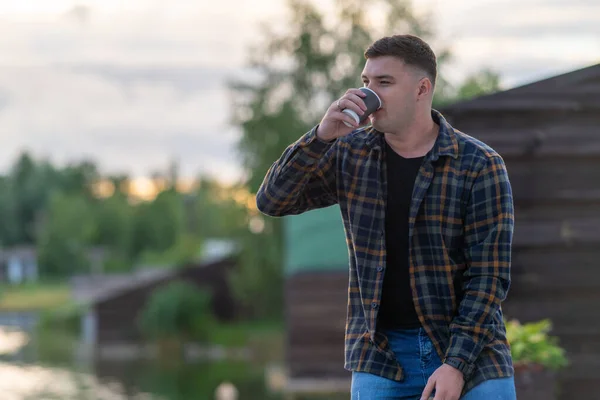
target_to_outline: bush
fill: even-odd
[[[521,324],[517,320],[512,320],[506,323],[508,340],[511,346],[511,351],[515,367],[541,367],[553,370],[557,370],[567,365],[568,361],[564,353],[564,349],[559,346],[557,338],[548,335],[551,329],[551,323],[548,319],[533,323]]]
[[[141,313],[139,321],[141,331],[147,338],[158,340],[194,340],[201,341],[206,340],[214,324],[214,319],[211,312],[210,305],[211,296],[210,292],[198,288],[191,284],[183,282],[174,282],[154,291]]]
[[[74,302],[70,302],[48,310],[44,310],[40,315],[40,319],[38,323],[38,328],[44,330],[59,330],[68,332],[74,334],[79,334],[81,330],[81,320],[87,311],[87,307],[86,305]]]

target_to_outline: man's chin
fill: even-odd
[[[371,119],[371,125],[374,129],[378,131],[382,131],[383,133],[383,127],[380,121],[376,119]]]

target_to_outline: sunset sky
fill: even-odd
[[[105,172],[126,172],[138,177],[165,169],[172,158],[179,160],[182,175],[190,177],[202,172],[212,174],[225,181],[232,181],[241,174],[234,147],[238,132],[228,125],[229,101],[224,81],[233,76],[242,76],[247,47],[259,39],[259,22],[281,23],[286,3],[280,0],[161,1],[153,0],[97,0],[93,1],[41,0],[0,0],[0,172],[4,173],[20,151],[26,149],[61,163],[86,157],[93,158]],[[600,2],[596,0],[468,0],[454,1],[416,0],[413,4],[418,13],[432,13],[438,38],[431,46],[450,46],[454,56],[453,62],[441,73],[457,83],[468,73],[488,66],[501,74],[503,87],[508,88],[600,62]],[[330,7],[332,2],[325,1],[323,7]]]

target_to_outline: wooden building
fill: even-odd
[[[441,111],[453,126],[489,144],[501,154],[506,162],[513,189],[516,214],[513,261],[512,286],[503,308],[507,318],[526,322],[549,318],[554,324],[554,333],[566,349],[571,365],[559,374],[560,399],[595,398],[600,388],[596,373],[600,368],[600,244],[600,64],[517,88],[454,105]],[[338,207],[331,207],[287,219],[288,249],[286,291],[287,341],[286,365],[290,384],[313,379],[347,382],[349,375],[343,368],[343,338],[346,310],[348,267],[347,255]]]
[[[83,337],[85,342],[97,345],[132,343],[140,341],[142,336],[137,324],[137,319],[154,290],[175,281],[182,281],[194,284],[200,288],[208,288],[212,293],[211,308],[214,315],[221,321],[233,320],[237,315],[239,310],[230,287],[228,276],[236,262],[235,257],[231,256],[185,266],[180,268],[160,270],[131,279],[123,284],[117,285],[89,300],[89,310],[82,322]]]

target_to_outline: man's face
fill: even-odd
[[[406,65],[401,59],[391,56],[382,56],[367,59],[362,75],[363,84],[378,94],[382,102],[382,108],[371,115],[370,119],[373,127],[379,131],[387,133],[399,133],[414,120],[417,98],[419,91],[419,83],[421,78],[416,69]]]

